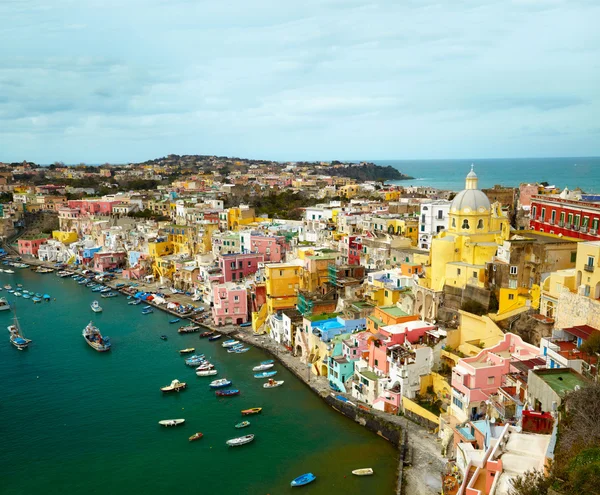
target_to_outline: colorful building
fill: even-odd
[[[265,265],[265,278],[267,301],[267,310],[268,314],[272,314],[281,309],[295,308],[297,301],[297,293],[300,281],[300,265],[297,263],[269,263]]]
[[[216,326],[231,324],[235,324],[239,325],[248,321],[248,312],[247,293],[246,288],[231,282],[215,285],[213,285],[213,305],[212,312],[214,323]]]
[[[40,246],[47,241],[49,237],[44,234],[33,234],[24,236],[18,239],[18,248],[19,254],[27,255],[31,255],[37,257]]]
[[[239,281],[257,272],[258,270],[258,264],[264,262],[264,258],[262,254],[245,254],[238,253],[234,254],[222,254],[218,261],[225,282]]]

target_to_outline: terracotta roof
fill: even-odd
[[[575,336],[584,340],[584,341],[588,339],[594,332],[600,332],[600,330],[597,329],[588,325],[581,325],[568,328],[564,328],[563,331],[567,332]]]

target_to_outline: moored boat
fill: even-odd
[[[222,336],[221,334],[218,334],[214,335],[208,338],[209,341],[215,341],[221,338]]]
[[[161,340],[165,340],[165,342],[168,338],[167,335],[161,335],[160,338]]]
[[[303,486],[315,481],[316,477],[314,474],[310,473],[306,473],[294,479],[290,484],[292,487]]]
[[[218,371],[214,369],[210,369],[208,370],[204,370],[196,371],[196,375],[199,376],[213,376],[218,374]]]
[[[151,308],[143,308],[141,312],[142,315],[145,315],[153,313],[153,309]]]
[[[252,442],[254,439],[254,434],[250,434],[244,436],[228,440],[226,443],[229,446],[233,446],[231,447],[243,445]]]
[[[255,378],[268,378],[277,374],[277,371],[265,371],[254,375]]]
[[[262,409],[261,407],[255,407],[257,408],[252,408],[240,411],[242,412],[240,413],[244,416],[250,415],[257,414],[261,413]]]
[[[167,427],[171,427],[180,425],[184,423],[185,423],[185,419],[170,419],[166,420],[162,420],[158,422],[161,425]]]
[[[259,364],[262,365],[273,364],[274,362],[274,360],[272,359],[270,360],[261,361]]]
[[[244,353],[250,350],[250,347],[246,347],[244,348],[239,348],[235,349],[235,353]]]
[[[11,309],[10,305],[6,299],[4,298],[0,298],[0,311],[10,310]]]
[[[104,352],[109,351],[111,347],[111,343],[109,337],[103,337],[99,329],[90,322],[83,330],[82,335],[87,343],[94,349],[99,352]]]
[[[179,323],[177,322],[182,321],[178,318],[177,318],[170,320],[169,323],[172,324]]]
[[[198,432],[193,435],[189,437],[189,441],[191,442],[196,441],[202,438],[204,433]]]
[[[222,347],[224,348],[228,348],[236,345],[241,343],[239,341],[232,339],[225,341],[222,343]]]
[[[269,369],[273,367],[275,365],[271,363],[269,364],[261,364],[257,366],[253,367],[253,371],[264,371]]]
[[[118,294],[113,292],[103,293],[101,291],[101,297],[104,298],[108,298],[117,297]]]
[[[241,393],[238,389],[228,389],[226,390],[217,390],[215,393],[216,396],[222,397],[226,397],[238,395]]]
[[[187,349],[183,349],[179,350],[179,353],[182,354],[190,354],[194,352],[195,350],[195,348],[185,348]]]
[[[20,328],[16,315],[15,313],[13,325],[8,326],[8,330],[10,334],[9,341],[10,339],[11,344],[19,350],[23,350],[27,349],[32,340],[24,337]]]
[[[225,378],[221,379],[215,380],[208,385],[212,388],[220,388],[228,386],[232,384],[231,380],[229,380]]]
[[[282,380],[280,381],[276,381],[272,379],[270,379],[265,383],[263,384],[263,388],[275,388],[280,386],[283,385],[284,381]]]
[[[164,393],[174,392],[178,392],[187,388],[187,384],[176,379],[173,379],[170,385],[161,388],[160,390]]]
[[[200,327],[196,325],[190,324],[189,325],[183,326],[178,329],[178,333],[192,333],[200,331]]]
[[[129,302],[128,301],[128,305],[139,305],[141,302],[141,300],[137,298],[133,300]]]
[[[103,311],[102,307],[100,306],[97,300],[96,300],[92,302],[91,307],[92,311],[98,313]]]
[[[235,428],[239,429],[250,426],[250,421],[243,421],[235,425]]]
[[[352,474],[359,476],[363,476],[372,475],[374,472],[372,468],[360,468],[362,469],[357,469],[352,471]]]
[[[199,338],[204,338],[211,337],[216,332],[212,331],[206,331],[208,332],[204,332],[199,335]]]

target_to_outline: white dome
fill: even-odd
[[[453,212],[460,212],[468,208],[473,213],[477,213],[482,208],[489,212],[491,206],[488,198],[481,190],[475,189],[465,189],[456,195],[451,204],[450,211]]]

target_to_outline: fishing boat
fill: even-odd
[[[205,356],[204,354],[199,354],[197,355],[195,354],[186,358],[186,362],[194,360],[203,360]]]
[[[277,371],[267,371],[256,374],[254,374],[254,377],[259,379],[262,378],[268,378],[277,374]]]
[[[6,273],[13,274],[15,273],[14,270],[9,269],[5,269],[4,272]]]
[[[273,364],[274,362],[274,361],[272,358],[271,360],[267,360],[263,361],[260,362],[260,365],[264,365]]]
[[[252,408],[240,411],[242,412],[240,413],[244,416],[250,415],[257,414],[261,413],[262,409],[263,408],[258,407],[256,408]]]
[[[269,369],[273,367],[275,365],[272,363],[268,363],[270,364],[261,364],[257,366],[253,367],[253,371],[264,371]]]
[[[291,487],[294,487],[303,486],[315,481],[316,477],[314,474],[310,473],[306,473],[296,478],[290,483]]]
[[[203,358],[197,358],[199,359],[187,360],[186,360],[185,364],[190,367],[194,367],[195,368],[201,365],[206,363],[206,360]]]
[[[228,440],[226,443],[227,445],[232,447],[239,446],[252,442],[254,439],[254,434],[250,434],[244,436]]]
[[[247,348],[239,348],[235,350],[235,353],[244,353],[250,350],[250,347],[245,347]]]
[[[145,308],[141,310],[141,314],[144,315],[145,315],[153,313],[153,309],[151,308]]]
[[[357,469],[352,471],[352,474],[359,476],[363,476],[372,475],[374,472],[372,468],[360,468],[362,469]]]
[[[220,388],[228,386],[232,384],[231,380],[229,380],[225,378],[221,379],[215,380],[208,385],[212,388]]]
[[[46,294],[45,295],[44,293],[43,298],[46,302],[49,302],[51,299],[50,295]]]
[[[232,340],[228,340],[222,343],[222,347],[224,348],[228,348],[236,345],[240,343],[239,341],[231,339]]]
[[[243,348],[243,344],[238,344],[237,346],[233,346],[233,347],[227,349],[227,352],[230,353],[236,353],[238,350],[239,349]]]
[[[175,379],[173,380],[172,380],[171,384],[160,389],[163,393],[178,392],[187,388],[187,384],[176,379]]]
[[[128,302],[128,305],[139,305],[141,302],[141,300],[136,298],[137,299],[131,300],[133,301]]]
[[[204,433],[198,432],[193,435],[189,437],[189,441],[191,442],[196,441],[202,438]]]
[[[101,306],[99,304],[97,300],[94,300],[90,306],[92,310],[93,311],[97,313],[102,312],[103,310]]]
[[[12,288],[12,286],[8,284],[6,285],[4,285],[4,289],[7,290],[11,290]]]
[[[228,389],[226,390],[219,390],[215,392],[215,395],[219,397],[228,397],[238,395],[241,393],[238,389]]]
[[[105,287],[101,286],[97,286],[93,288],[92,287],[92,292],[100,292]]]
[[[87,284],[87,279],[83,278],[78,281],[79,286],[80,285]]]
[[[110,293],[112,289],[110,287],[106,287],[100,286],[102,287],[100,292],[103,293]]]
[[[108,298],[117,297],[118,294],[113,292],[103,293],[101,291],[101,297],[104,298]]]
[[[251,423],[248,421],[243,421],[235,425],[235,428],[239,429],[250,426]]]
[[[167,427],[171,427],[180,425],[184,423],[185,423],[185,419],[170,419],[166,420],[162,420],[158,422],[161,425]]]
[[[35,293],[35,297],[40,299],[42,298],[42,294],[38,293]]]
[[[206,370],[196,371],[196,375],[199,376],[213,376],[218,374],[218,371],[214,369],[208,369],[210,370]]]
[[[166,341],[168,339],[167,335],[162,335],[161,334],[160,339]]]
[[[10,305],[5,298],[0,298],[0,311],[10,310],[11,309]]]
[[[209,341],[215,341],[221,338],[222,336],[221,334],[218,334],[214,335],[208,338]]]
[[[190,354],[194,352],[195,350],[195,348],[188,348],[180,350],[179,349],[179,353],[182,354]]]
[[[176,318],[169,321],[170,324],[174,324],[179,322],[182,321],[178,318]]]
[[[201,371],[210,370],[214,368],[214,365],[207,361],[204,361],[201,365],[196,368],[196,371]]]
[[[206,331],[208,332],[204,332],[199,335],[199,338],[205,338],[210,337],[215,334],[214,333],[213,331]]]
[[[275,388],[280,386],[285,382],[282,380],[280,381],[276,381],[272,379],[270,379],[265,383],[263,384],[263,388]]]
[[[200,327],[196,325],[190,324],[189,325],[183,326],[178,329],[178,333],[182,334],[185,333],[192,333],[200,331]]]
[[[20,328],[17,317],[15,312],[13,324],[7,327],[10,334],[9,339],[12,345],[16,347],[19,350],[23,350],[27,349],[32,340],[24,337]]]
[[[86,282],[86,287],[91,288],[91,287],[95,287],[97,284],[92,281],[91,281],[87,283]]]
[[[94,326],[91,321],[83,330],[82,335],[87,343],[94,349],[99,352],[104,352],[109,351],[111,347],[111,343],[109,337],[103,337],[100,332],[98,328]]]

